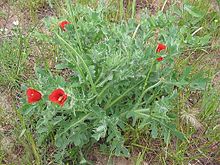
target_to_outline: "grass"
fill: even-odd
[[[183,164],[201,162],[219,162],[218,157],[220,153],[215,149],[216,145],[219,141],[219,105],[220,105],[219,94],[216,87],[209,83],[202,92],[198,91],[193,94],[190,89],[186,89],[178,91],[178,98],[173,112],[179,117],[176,124],[181,131],[185,133],[189,141],[181,141],[175,138],[168,144],[163,143],[161,139],[153,139],[148,136],[137,127],[130,127],[125,135],[126,143],[129,149],[136,154],[135,164],[141,164],[145,162],[165,164]],[[220,35],[218,30],[220,19],[219,14],[211,6],[209,0],[201,1],[195,0],[187,3],[190,4],[181,10],[176,10],[176,7],[170,8],[168,12],[176,14],[181,18],[178,23],[182,26],[182,34],[189,43],[204,42],[204,46],[192,45],[184,54],[184,58],[180,58],[176,63],[176,68],[181,75],[184,71],[184,68],[191,67],[194,74],[202,70],[211,79],[216,72],[220,69],[219,65],[211,65],[206,62],[212,63],[212,59],[216,57],[219,49],[218,39]],[[1,43],[0,52],[1,65],[0,78],[0,86],[14,88],[19,91],[21,83],[26,83],[26,78],[27,72],[30,54],[35,51],[29,46],[29,42],[34,40],[28,35],[23,35],[21,31],[15,31],[15,35],[6,40],[7,36]],[[47,150],[47,148],[37,148],[34,141],[33,130],[28,127],[26,123],[22,123],[23,120],[18,113],[15,117],[19,117],[19,122],[23,125],[22,129],[16,127],[15,136],[18,137],[23,130],[26,129],[25,134],[20,138],[20,142],[25,148],[26,153],[32,150],[31,155],[24,154],[25,160],[29,159],[29,163],[36,159],[36,164],[40,164],[42,150]],[[43,47],[40,42],[34,41],[40,49],[40,54],[50,54],[44,59],[47,59],[43,65],[52,68],[49,64],[51,61],[48,57],[60,58],[55,48],[47,43],[50,46]],[[45,3],[45,1],[31,1],[26,5],[30,10],[32,21],[38,24],[36,8]],[[120,4],[116,7],[120,20],[125,19],[125,14],[122,0]],[[129,17],[135,18],[135,0],[131,4],[131,13]],[[89,80],[95,94],[96,91],[95,84],[90,75]],[[106,110],[121,99],[117,98],[108,104]],[[4,160],[5,155],[4,151],[0,150],[0,161]],[[83,62],[76,50],[71,50],[72,53],[77,55],[78,58]],[[90,73],[89,68],[82,62],[88,73]],[[81,1],[84,5],[88,5],[89,1]],[[117,20],[114,14],[110,20]],[[41,63],[40,57],[33,57]],[[213,41],[212,44],[208,41],[209,37]],[[69,15],[73,14],[65,8]],[[20,5],[25,4],[21,0]],[[58,4],[56,7],[64,7]],[[191,36],[198,36],[198,38],[194,38]],[[185,29],[189,34],[184,33]],[[55,52],[51,55],[50,51]],[[66,43],[71,49],[73,48]],[[212,58],[209,54],[213,54]],[[25,140],[21,139],[25,136]],[[150,162],[153,158],[154,162]],[[17,124],[16,121],[13,125]],[[49,0],[47,3],[51,3]]]
[[[6,84],[10,86],[12,85],[16,85],[20,78],[20,71],[24,68],[19,67],[21,63],[23,60],[21,52],[19,52],[19,48],[16,46],[19,44],[19,40],[15,39],[12,41],[4,41],[4,43],[2,43],[0,58],[2,59],[1,62],[1,75],[0,84],[2,85],[6,85]],[[15,45],[12,45],[13,44]]]

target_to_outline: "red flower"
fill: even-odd
[[[71,23],[67,21],[63,21],[59,23],[60,28],[64,31],[66,31],[65,27],[68,23],[69,24]]]
[[[34,89],[30,88],[28,88],[26,92],[27,98],[28,103],[33,103],[38,102],[41,98],[42,97],[41,93]]]
[[[158,53],[163,50],[166,49],[166,45],[159,43],[157,47],[156,52]]]
[[[61,106],[63,106],[65,102],[67,99],[67,94],[65,94],[65,92],[61,89],[57,89],[53,91],[49,96],[49,100],[52,102],[59,104]]]
[[[156,59],[159,63],[161,61],[165,58],[162,57],[160,57]]]

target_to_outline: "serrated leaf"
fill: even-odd
[[[107,127],[105,123],[102,124],[104,125],[101,125],[95,129],[97,130],[93,131],[96,132],[91,136],[96,139],[97,142],[100,138],[104,138],[106,135]]]
[[[163,133],[164,142],[168,145],[170,142],[170,131],[168,129],[164,128]]]

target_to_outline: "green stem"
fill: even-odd
[[[72,2],[69,0],[67,0],[66,4],[68,5],[66,5],[68,8],[67,14],[70,13],[71,15],[70,14],[70,19],[73,19],[73,25],[74,31],[76,35],[77,42],[79,43],[79,47],[81,51],[82,49],[83,51],[81,41],[79,35],[79,34],[76,27],[77,24],[76,21],[73,10],[71,9],[73,9]]]
[[[136,10],[136,0],[133,0],[132,3],[132,20],[134,18]]]
[[[101,91],[98,95],[97,97],[98,99],[103,95],[107,88],[108,89],[109,88],[111,84],[109,82]]]
[[[78,57],[79,58],[83,65],[88,75],[91,86],[94,93],[97,93],[96,90],[95,84],[94,83],[90,72],[89,69],[81,55],[79,55],[77,51],[67,42],[58,34],[56,32],[57,37],[68,47],[73,51],[77,58]]]
[[[152,86],[148,88],[145,90],[146,87],[149,79],[150,75],[151,74],[154,63],[153,61],[151,64],[151,65],[150,69],[146,77],[144,84],[142,93],[139,99],[138,100],[138,101],[135,105],[133,109],[136,109],[140,103],[143,97],[148,90],[153,89],[151,88]],[[153,86],[154,88],[154,85]]]
[[[18,58],[17,70],[16,74],[18,77],[19,73],[20,69],[19,71],[20,68],[22,56],[22,48],[23,40],[20,29],[19,30],[19,45]]]
[[[25,131],[26,133],[26,137],[27,135],[28,140],[31,144],[31,145],[33,152],[36,162],[36,165],[41,165],[41,162],[39,153],[38,153],[36,145],[33,137],[31,133],[26,126],[24,120],[22,116],[18,110],[15,110],[16,113],[18,117],[21,124],[23,130],[27,130]]]
[[[138,100],[133,109],[136,109],[140,103],[145,94],[152,89],[160,85],[163,81],[164,80],[161,80],[159,81],[155,84],[151,86],[144,90]]]
[[[120,5],[119,3],[120,11],[120,20],[122,20],[124,16],[124,11],[123,0],[120,0]]]
[[[150,70],[149,71],[146,77],[144,85],[143,90],[146,88],[150,75],[151,74],[154,63],[154,60],[151,64]]]
[[[90,114],[89,112],[88,114],[87,114],[84,116],[79,120],[72,124],[68,127],[66,127],[66,128],[61,134],[60,132],[60,136],[66,132],[73,127],[74,127],[78,124],[84,121]]]
[[[75,59],[72,59],[73,61],[76,65],[77,69],[79,72],[82,78],[82,80],[83,78],[86,83],[86,78],[82,70]],[[64,58],[67,62],[71,63],[71,61],[66,58]],[[69,50],[67,50],[69,54],[71,54]]]
[[[120,100],[125,96],[126,96],[126,94],[133,90],[135,88],[142,82],[144,81],[142,80],[127,90],[121,95],[109,104],[104,107],[104,110],[108,109]]]
[[[77,41],[79,44],[79,46],[80,50],[84,50],[83,49],[79,35],[79,34],[76,27],[77,24],[74,18],[74,26],[73,24],[74,30],[75,32],[77,37]]]

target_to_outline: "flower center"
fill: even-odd
[[[58,99],[58,101],[62,101],[63,97],[64,96],[60,96]]]

